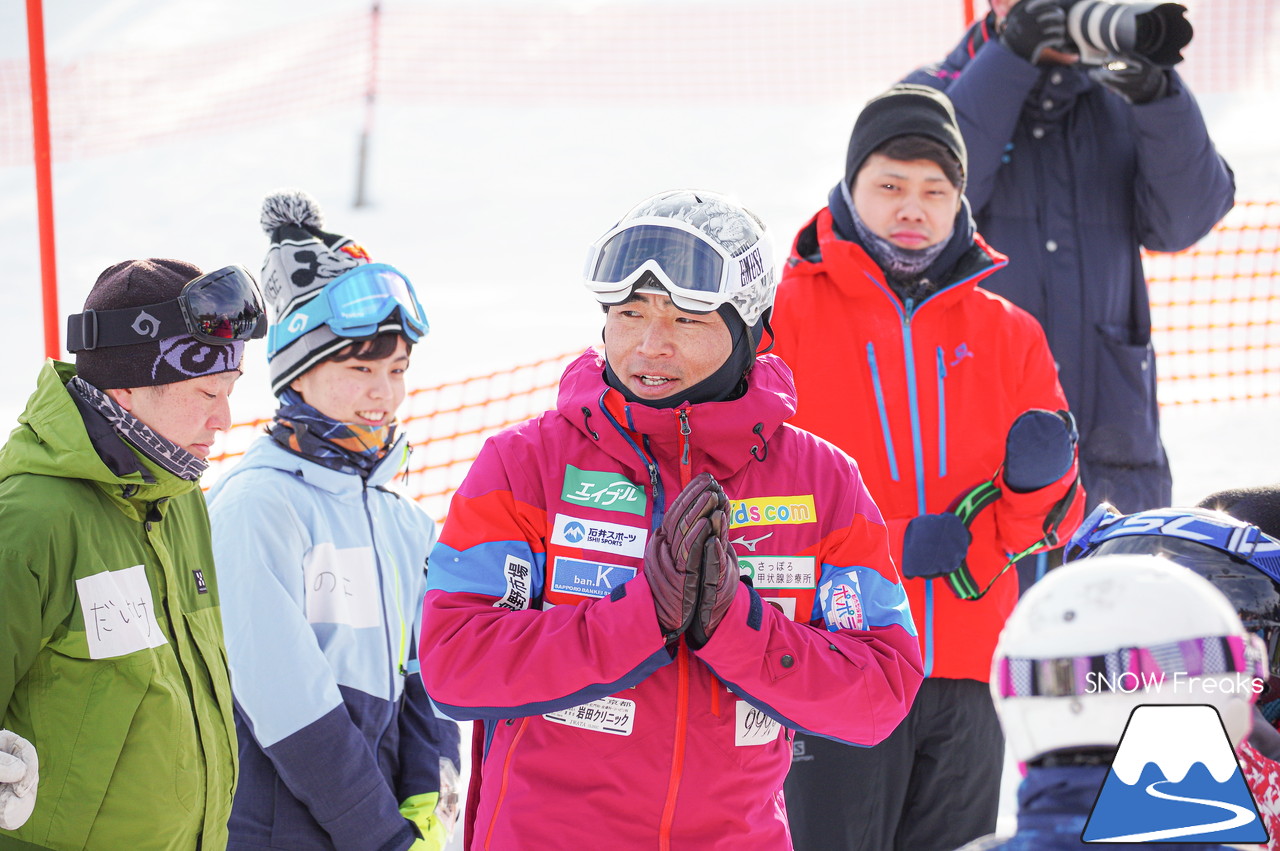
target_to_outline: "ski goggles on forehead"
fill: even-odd
[[[631,221],[612,230],[595,243],[589,251],[584,276],[585,283],[601,304],[614,305],[627,301],[649,273],[658,281],[676,306],[690,312],[709,313],[725,303],[732,303],[747,324],[752,326],[771,303],[776,281],[768,240],[760,234],[754,245],[737,257],[690,225],[674,219],[655,217]]]
[[[1107,503],[1101,503],[1085,520],[1071,538],[1064,551],[1064,561],[1071,561],[1087,555],[1106,541],[1133,536],[1157,536],[1193,542],[1229,555],[1253,566],[1274,581],[1280,584],[1280,541],[1262,532],[1258,527],[1215,512],[1160,509],[1122,515]]]
[[[169,301],[137,307],[111,310],[89,310],[67,317],[67,348],[71,353],[110,347],[135,344],[186,334],[208,344],[223,345],[264,337],[268,330],[262,298],[252,275],[242,267],[232,265],[201,276],[187,283],[177,297]]]
[[[337,336],[347,338],[368,338],[377,333],[379,326],[398,309],[403,333],[410,342],[416,342],[429,331],[429,324],[408,280],[392,266],[378,262],[358,266],[345,272],[326,285],[320,293],[271,327],[268,343],[269,351],[277,352],[312,330],[326,325]]]

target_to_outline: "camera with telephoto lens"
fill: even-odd
[[[1060,0],[1061,6],[1067,10],[1067,31],[1083,64],[1102,65],[1119,57],[1141,57],[1160,67],[1169,68],[1182,61],[1181,50],[1192,40],[1193,28],[1185,16],[1187,9],[1183,4],[1168,2],[1141,2],[1137,0]]]

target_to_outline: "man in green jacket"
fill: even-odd
[[[204,275],[194,265],[174,260],[134,260],[104,270],[86,300],[85,311],[69,318],[67,346],[77,363],[47,362],[17,428],[0,451],[0,736],[0,849],[222,850],[236,777],[235,733],[207,511],[197,481],[217,432],[230,427],[228,397],[239,375],[245,341],[266,333],[260,296],[251,275],[236,266]]]

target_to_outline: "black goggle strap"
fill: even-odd
[[[1065,697],[1104,693],[1129,693],[1167,682],[1176,685],[1175,676],[1192,677],[1232,674],[1246,674],[1258,679],[1266,679],[1266,668],[1243,635],[1204,637],[1138,648],[1124,648],[1098,655],[1046,659],[1004,658],[999,661],[998,683],[1002,697]]]
[[[145,343],[189,332],[186,320],[176,299],[166,302],[124,309],[96,311],[91,309],[68,317],[66,341],[67,350],[72,353],[102,348]],[[229,338],[226,343],[235,342]]]
[[[222,345],[262,338],[267,334],[268,322],[265,312],[259,312],[249,334],[238,333],[225,337],[190,326],[179,302],[175,300],[132,308],[99,311],[90,309],[67,317],[67,350],[72,353],[109,347],[140,344],[179,335],[188,334],[211,344]]]
[[[1055,546],[1058,542],[1058,530],[1074,499],[1079,486],[1078,474],[1063,497],[1054,504],[1046,515],[1042,528],[1043,536],[1021,552],[1011,555],[1006,563],[988,583],[985,588],[980,590],[964,559],[957,569],[945,575],[949,588],[956,597],[963,600],[978,600],[985,596],[999,579],[1022,558],[1042,548]],[[960,496],[950,510],[959,516],[968,528],[979,512],[996,502],[1003,494],[996,482],[1000,474],[991,480],[981,483]]]

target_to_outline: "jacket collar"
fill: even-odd
[[[603,381],[604,355],[590,349],[569,365],[561,379],[557,410],[605,452],[637,470],[645,465],[641,452],[667,463],[678,463],[683,451],[682,421],[688,425],[688,439],[694,471],[708,471],[719,479],[727,478],[767,452],[767,443],[786,419],[796,411],[795,387],[789,368],[775,355],[761,355],[747,378],[748,391],[739,399],[660,409],[629,402]]]
[[[1076,64],[1071,66],[1054,65],[1038,66],[1039,73],[1027,90],[1023,105],[1024,115],[1027,121],[1051,122],[1065,119],[1074,108],[1078,97],[1101,87],[1088,75],[1087,66]],[[985,18],[973,24],[957,47],[951,52],[945,63],[952,76],[958,76],[975,57],[979,49],[989,41],[994,42],[989,49],[1008,52],[1010,57],[1013,53],[992,37],[995,32],[995,14],[990,12]]]
[[[1065,121],[1075,108],[1078,99],[1099,85],[1086,72],[1084,66],[1077,65],[1069,66],[1050,65],[1042,68],[1038,79],[1028,92],[1023,105],[1023,121],[1028,122],[1052,122]]]
[[[198,483],[177,477],[126,444],[113,433],[109,436],[120,444],[113,448],[118,472],[109,467],[95,446],[80,410],[65,385],[76,373],[72,364],[49,360],[37,377],[37,387],[19,419],[19,425],[0,452],[0,479],[20,473],[90,481],[98,485],[119,508],[131,517],[142,518],[148,506],[193,491]],[[132,455],[136,467],[121,462],[120,449]]]
[[[358,475],[329,468],[287,450],[269,437],[264,437],[255,441],[246,452],[243,460],[227,475],[228,479],[237,472],[256,467],[268,467],[301,477],[310,485],[334,494],[359,493],[367,486],[376,487],[389,483],[407,461],[408,449],[407,434],[402,430],[383,458],[375,466],[365,480]]]

